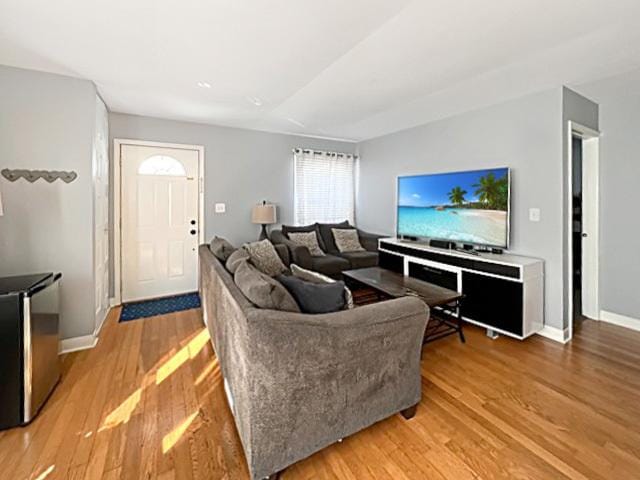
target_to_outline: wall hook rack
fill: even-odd
[[[37,170],[31,170],[17,169],[13,170],[9,169],[4,169],[0,172],[7,180],[14,182],[21,178],[33,183],[42,178],[50,184],[59,179],[66,183],[72,183],[77,177],[77,173],[74,171],[59,171]]]

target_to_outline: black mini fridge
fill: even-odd
[[[21,276],[0,277],[0,429],[4,429],[27,424],[36,416],[60,379],[60,365],[58,356],[59,340],[59,286],[61,274],[47,273]]]

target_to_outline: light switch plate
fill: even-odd
[[[529,211],[529,220],[532,222],[539,222],[540,220],[540,209],[538,208],[530,208]]]
[[[216,203],[215,206],[215,213],[225,213],[226,211],[226,204],[224,203]]]

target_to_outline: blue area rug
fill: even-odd
[[[127,303],[123,305],[119,321],[121,322],[160,315],[197,308],[201,306],[200,298],[198,292],[174,296],[132,303]]]

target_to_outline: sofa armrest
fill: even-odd
[[[362,245],[367,251],[376,252],[378,251],[379,239],[384,238],[384,236],[363,231],[364,230],[357,229],[359,238]]]
[[[250,359],[246,368],[252,373],[248,386],[251,399],[251,450],[256,462],[252,470],[259,476],[278,470],[391,415],[418,403],[421,397],[421,373],[420,360],[423,337],[428,318],[428,309],[422,301],[414,297],[406,297],[329,314],[310,315],[266,310],[250,309],[247,313]],[[268,459],[267,466],[258,459]]]
[[[290,257],[290,262],[298,265],[303,268],[310,269],[312,268],[312,257],[308,248],[297,244],[293,242],[284,235],[281,230],[274,230],[271,234],[271,242],[277,245],[285,245],[288,249]]]

